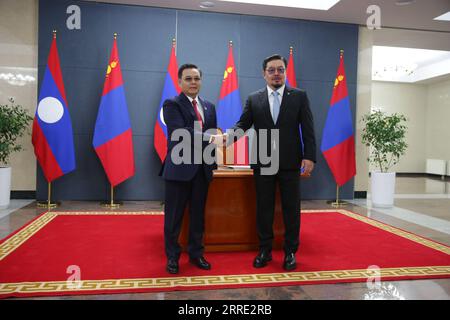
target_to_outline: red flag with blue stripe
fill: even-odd
[[[222,129],[225,133],[226,129],[232,128],[239,119],[242,112],[242,107],[238,83],[236,69],[233,56],[232,45],[230,41],[228,56],[221,88],[219,101],[217,109],[217,117],[218,127]],[[249,165],[248,144],[248,137],[244,136],[234,143],[234,164],[239,165]]]
[[[50,182],[69,172],[73,171],[76,167],[72,125],[68,107],[57,48],[56,41],[56,34],[54,34],[38,100],[38,104],[33,122],[32,135],[32,143],[34,147],[34,152],[41,167],[47,181]]]
[[[323,133],[321,150],[325,158],[337,184],[341,187],[356,174],[355,147],[354,133],[352,121],[352,117],[349,100],[344,65],[343,55],[341,53],[339,67],[335,81],[328,114]]]
[[[94,131],[93,145],[98,156],[102,164],[109,181],[113,187],[119,184],[135,174],[134,155],[132,137],[132,131],[128,113],[118,51],[117,46],[117,40],[114,39],[113,46],[106,74],[103,91]]]
[[[169,63],[162,95],[160,102],[157,120],[155,124],[154,131],[154,146],[162,163],[164,161],[167,154],[167,127],[164,120],[163,113],[163,104],[165,100],[173,97],[180,94],[181,90],[178,84],[178,68],[175,51],[176,44],[174,39],[173,41]]]
[[[286,70],[286,85],[290,87],[297,88],[297,84],[295,70],[293,52],[293,48],[291,45],[289,55],[288,64]],[[304,149],[304,145],[302,136],[301,125],[299,127],[302,154]],[[303,167],[302,169],[302,174],[303,172]]]
[[[286,71],[286,82],[287,86],[291,87],[296,88],[297,86],[295,71],[294,61],[293,54],[293,47],[290,47],[290,51],[287,68]]]

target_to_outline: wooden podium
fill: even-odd
[[[220,169],[214,171],[213,179],[209,187],[208,196],[205,211],[205,226],[204,243],[206,252],[257,250],[259,247],[256,226],[256,195],[252,169]],[[273,231],[274,229],[274,249],[282,248],[284,233],[284,226],[282,216],[280,197],[279,191],[277,186],[275,213]],[[186,208],[181,232],[179,240],[184,252],[187,247],[189,217],[188,208]]]

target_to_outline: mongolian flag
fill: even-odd
[[[154,146],[162,163],[164,162],[167,152],[167,135],[167,127],[164,121],[163,112],[163,104],[165,100],[173,97],[180,94],[181,90],[178,84],[178,68],[175,51],[176,42],[173,39],[172,49],[171,51],[169,64],[162,95],[160,102],[158,116],[154,129]]]
[[[47,64],[42,83],[32,130],[32,143],[34,147],[34,152],[48,182],[50,182],[63,175],[76,169],[72,126],[65,91],[57,48],[56,41],[56,33],[54,33]]]
[[[237,73],[234,61],[232,47],[232,42],[229,43],[229,51],[223,79],[217,111],[217,117],[218,127],[225,133],[227,129],[232,128],[239,119],[242,112],[242,107],[237,77]],[[234,159],[233,164],[238,165],[249,165],[248,142],[248,137],[244,136],[233,144]]]
[[[321,148],[323,154],[338,186],[342,186],[356,174],[355,151],[354,133],[352,121],[352,117],[348,95],[344,65],[343,54],[341,53],[340,58],[340,62],[335,81],[328,114],[323,133]]]
[[[134,157],[132,138],[132,133],[125,96],[124,86],[117,47],[117,41],[115,36],[111,54],[106,74],[105,82],[94,131],[93,145],[98,156],[102,164],[109,181],[113,187],[134,175],[135,170]]]

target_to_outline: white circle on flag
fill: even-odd
[[[48,123],[54,123],[60,120],[64,113],[64,108],[61,102],[57,99],[53,97],[46,97],[39,102],[37,112],[39,117],[43,122]]]
[[[166,126],[166,124],[164,120],[163,112],[163,108],[161,108],[160,113],[160,118],[161,122],[165,125],[163,126]]]

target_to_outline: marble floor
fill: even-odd
[[[107,300],[176,300],[205,299],[228,300],[309,300],[313,299],[334,300],[378,300],[382,299],[397,300],[423,299],[428,300],[450,300],[450,279],[438,279],[434,280],[410,280],[382,282],[380,286],[370,287],[365,283],[331,284],[292,286],[265,288],[253,288],[147,293],[103,295],[93,295],[29,298],[34,300],[45,299],[74,300],[82,299]],[[450,182],[432,178],[416,177],[397,177],[395,207],[388,209],[381,209],[370,207],[370,189],[368,199],[354,199],[345,208],[349,210],[445,244],[450,245]],[[13,200],[9,208],[4,210],[0,210],[0,239],[21,227],[45,210],[37,208],[34,201]],[[97,202],[77,201],[64,201],[58,209],[62,211],[82,211],[103,210]],[[160,202],[145,201],[135,202],[129,200],[121,210],[131,211],[158,210],[162,208]],[[302,209],[329,209],[332,207],[323,200],[302,201]]]

